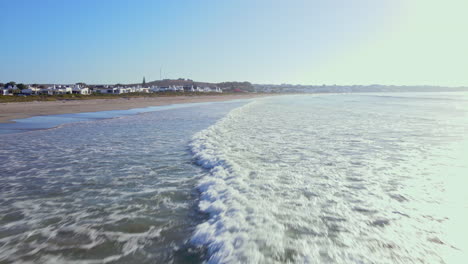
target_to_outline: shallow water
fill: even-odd
[[[96,120],[107,119],[121,117],[143,113],[152,112],[165,111],[175,109],[186,108],[216,104],[221,102],[205,102],[203,103],[195,103],[177,104],[158,106],[153,106],[141,108],[136,108],[124,110],[116,110],[93,112],[89,112],[65,114],[38,116],[20,119],[15,119],[13,123],[0,123],[0,134],[6,134],[17,133],[34,130],[39,130],[53,128],[65,124]],[[245,102],[250,101],[247,99],[230,100],[229,102]]]
[[[188,144],[193,134],[207,127],[243,102],[230,103],[213,103],[111,119],[70,124],[66,124],[54,129],[34,131],[24,133],[1,135],[0,143],[0,262],[69,263],[194,263],[201,257],[200,252],[192,252],[186,242],[196,223],[203,217],[196,210],[197,193],[194,187],[202,169],[194,165]]]
[[[317,95],[284,96],[258,99],[250,103],[240,102],[205,104],[109,119],[67,124],[53,129],[1,135],[0,144],[0,263],[22,262],[41,263],[320,263],[464,263],[467,258],[468,195],[465,189],[468,183],[468,93],[384,93],[378,94]]]

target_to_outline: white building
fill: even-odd
[[[150,92],[150,88],[147,88],[141,87],[139,88],[138,89],[137,87],[136,92],[143,93],[148,93]]]
[[[54,94],[71,94],[73,91],[71,87],[63,86],[59,86],[61,87],[56,88],[54,92]]]
[[[77,94],[85,95],[89,95],[90,93],[90,91],[88,87],[82,87],[79,85],[75,85],[72,89],[72,93]]]
[[[134,92],[136,88],[132,87],[128,88],[122,87],[113,87],[115,88],[99,89],[96,91],[103,94],[122,94]]]
[[[73,92],[73,88],[68,86],[62,85],[54,85],[47,88],[47,94],[52,95],[70,94],[74,93]]]
[[[49,95],[53,95],[53,91],[48,89],[49,88],[43,88],[31,86],[27,86],[29,87],[27,88],[33,92],[30,94],[37,95],[45,94]],[[23,90],[22,93],[25,94],[25,90]]]

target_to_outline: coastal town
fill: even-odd
[[[83,83],[79,83],[72,85],[58,85],[54,84],[49,86],[32,84],[32,85],[17,84],[13,82],[9,82],[1,87],[1,95],[6,96],[19,96],[42,95],[53,95],[76,94],[82,95],[101,94],[117,94],[140,93],[176,92],[188,92],[211,93],[222,93],[223,91],[220,87],[216,86],[212,87],[208,86],[186,85],[169,85],[165,86],[151,85],[144,85],[146,84],[129,86],[119,85],[103,85],[90,87]]]
[[[248,82],[226,82],[216,83],[196,82],[190,79],[178,78],[180,79],[167,79],[154,81],[146,83],[144,78],[142,83],[137,84],[93,85],[87,85],[86,83],[64,84],[27,84],[12,82],[4,83],[0,83],[0,97],[6,98],[10,96],[25,97],[30,96],[43,97],[52,96],[77,95],[83,96],[94,95],[128,95],[143,96],[151,94],[164,93],[178,95],[197,93],[211,94],[230,93],[265,93],[270,94],[281,93],[285,94],[318,93],[355,93],[378,92],[429,92],[452,91],[467,91],[468,87],[415,86],[405,86],[383,85],[376,84],[372,85],[312,85],[278,84],[252,84]]]

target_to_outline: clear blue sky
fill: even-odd
[[[0,22],[0,82],[14,81],[28,83],[71,83],[83,81],[89,83],[139,83],[144,75],[147,81],[158,79],[161,67],[165,78],[189,78],[202,81],[250,81],[256,83],[348,84],[409,84],[468,85],[468,43],[466,35],[468,17],[464,13],[468,6],[463,0],[438,1],[432,0],[243,0],[232,1],[212,0],[177,0],[171,1],[137,0],[0,0],[1,17]]]

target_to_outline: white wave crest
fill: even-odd
[[[212,126],[196,134],[191,143],[191,148],[197,163],[211,172],[199,182],[198,189],[201,194],[199,208],[202,212],[209,214],[210,220],[197,226],[196,230],[191,239],[192,243],[198,246],[206,246],[210,257],[208,263],[224,263],[244,261],[248,260],[253,263],[262,261],[263,256],[257,248],[257,244],[249,239],[250,225],[248,215],[254,212],[248,205],[249,201],[244,195],[240,194],[236,187],[244,184],[242,174],[247,173],[229,159],[226,154],[232,146],[227,136],[226,130],[241,117],[243,112],[256,103],[252,102],[232,111],[224,118]],[[231,185],[235,181],[237,185]]]

